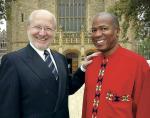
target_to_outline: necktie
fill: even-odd
[[[56,81],[58,78],[58,74],[53,62],[50,56],[50,53],[46,50],[44,50],[45,60],[45,61],[52,72],[55,77]]]
[[[98,79],[97,80],[95,94],[93,102],[92,117],[93,118],[98,118],[97,115],[98,111],[98,107],[100,103],[100,99],[102,87],[102,83],[104,74],[108,60],[108,59],[104,57],[103,61],[102,59],[101,67],[99,71]]]

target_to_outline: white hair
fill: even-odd
[[[43,9],[38,9],[40,10],[35,10],[32,12],[31,13],[29,17],[28,18],[28,22],[27,22],[29,26],[32,21],[35,15],[40,14],[45,14],[50,16],[52,21],[53,21],[54,25],[54,28],[56,28],[56,23],[57,25],[56,21],[56,17],[54,16],[55,15],[50,12],[50,11]]]

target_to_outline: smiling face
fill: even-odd
[[[43,50],[47,49],[50,44],[53,40],[55,32],[54,33],[55,27],[55,23],[54,19],[55,20],[51,14],[47,11],[38,11],[40,12],[36,12],[32,14],[30,20],[29,18],[29,22],[27,30],[28,37],[31,43],[38,49]]]
[[[114,52],[114,50],[117,48],[118,44],[117,46],[118,42],[117,44],[119,29],[119,28],[115,26],[112,18],[110,15],[103,15],[105,14],[97,16],[93,19],[92,29],[92,33],[91,37],[93,42],[97,49],[103,53],[103,54],[108,55]]]

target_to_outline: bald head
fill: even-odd
[[[54,15],[50,12],[48,10],[42,9],[38,9],[40,10],[34,10],[30,15],[28,19],[28,25],[32,24],[31,23],[36,17],[41,16],[46,16],[50,18],[50,20],[53,24],[56,29],[56,19]]]
[[[104,17],[112,20],[113,25],[115,28],[119,28],[120,26],[119,27],[119,22],[117,16],[111,13],[105,12],[101,12],[97,14],[93,17],[93,23],[94,21],[94,20],[100,17]]]

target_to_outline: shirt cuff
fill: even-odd
[[[87,70],[83,68],[83,65],[80,66],[81,71],[85,72]]]

